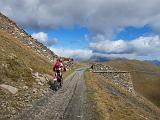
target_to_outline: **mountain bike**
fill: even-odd
[[[51,80],[51,89],[55,91],[57,91],[60,87],[61,89],[62,83],[63,85],[62,79],[58,73],[55,73],[55,74]]]

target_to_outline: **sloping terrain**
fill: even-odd
[[[36,54],[33,50],[23,44],[14,38],[9,34],[2,30],[0,30],[0,85],[2,85],[0,88],[0,119],[6,119],[22,110],[25,106],[30,105],[31,102],[38,98],[46,92],[48,87],[44,83],[48,82],[47,81],[46,76],[48,76],[44,74],[51,74],[51,69],[52,65],[50,62]],[[3,88],[2,86],[7,86],[12,86],[7,89],[12,88],[14,88],[9,91],[9,90]],[[19,91],[14,94],[13,90],[14,90],[18,90]],[[32,74],[35,73],[35,75]]]
[[[22,44],[14,38],[9,34],[2,30],[0,30],[0,62],[1,66],[0,70],[1,78],[1,83],[6,82],[2,79],[9,78],[15,81],[16,83],[17,79],[22,79],[27,80],[30,76],[31,78],[31,72],[49,73],[52,71],[49,71],[51,66],[51,63],[48,61],[44,59],[35,53],[31,49],[26,46]]]
[[[85,74],[85,78],[86,82],[88,99],[91,101],[92,101],[92,108],[90,111],[94,112],[94,117],[95,115],[96,120],[159,120],[160,118],[160,110],[153,104],[149,101],[143,97],[139,95],[133,95],[133,94],[126,91],[120,87],[111,80],[108,80],[98,73],[93,73],[89,71],[88,70]]]
[[[160,67],[157,66],[149,63],[148,62],[144,62],[135,60],[115,60],[108,62],[105,64],[121,70],[126,70],[131,72],[132,78],[133,83],[134,87],[135,90],[144,96],[152,102],[159,107],[160,107],[160,74]]]
[[[41,43],[39,42],[30,35],[23,30],[22,27],[19,26],[13,21],[1,13],[0,14],[0,29],[4,30],[15,38],[22,43],[32,49],[35,53],[39,54],[39,55],[44,57],[44,59],[49,59],[47,60],[53,61],[56,56],[57,58],[57,55],[55,54],[49,49]]]
[[[0,13],[0,102],[0,119],[4,120],[8,119],[17,114],[24,109],[32,106],[34,101],[36,101],[46,94],[47,94],[50,89],[48,84],[51,77],[53,64],[53,60],[58,56],[54,54],[54,53],[41,43],[40,43],[35,39],[33,38],[28,34],[13,21],[11,20],[7,17]],[[73,72],[75,68],[71,69],[71,66],[77,68],[77,67],[73,65],[73,59],[69,58],[64,58],[62,59],[66,59],[65,64],[68,70],[64,75],[64,77]]]

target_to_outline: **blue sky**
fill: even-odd
[[[86,60],[93,56],[98,56],[108,58],[123,58],[143,60],[149,60],[153,59],[160,60],[160,6],[159,8],[160,1],[158,0],[147,1],[145,0],[128,0],[130,1],[124,0],[67,0],[63,1],[51,0],[45,0],[45,2],[42,0],[22,0],[17,2],[16,0],[2,0],[0,3],[0,11],[7,16],[13,20],[22,27],[37,40],[45,45],[54,52],[60,56],[70,57],[82,59]]]
[[[135,39],[141,36],[149,36],[154,34],[154,32],[150,26],[149,25],[145,25],[141,27],[132,27],[130,26],[123,29],[125,30],[123,30],[117,34],[116,34],[114,38],[116,41],[116,39],[131,40]]]
[[[87,28],[78,26],[76,26],[72,28],[68,28],[50,29],[40,29],[26,28],[25,31],[30,34],[32,35],[34,33],[44,32],[47,33],[49,40],[52,40],[52,38],[57,38],[59,40],[57,44],[54,45],[54,47],[58,48],[75,49],[84,49],[89,47],[89,40],[86,39],[90,39],[91,33]],[[148,25],[146,25],[142,27],[128,27],[124,28],[124,29],[113,36],[113,40],[120,40],[118,39],[127,40],[125,41],[133,40],[142,36],[150,36],[155,34],[151,27]],[[87,37],[87,38],[85,37],[86,35]]]
[[[88,47],[88,40],[86,40],[85,35],[90,36],[91,33],[90,32],[87,28],[78,26],[76,26],[72,28],[67,28],[51,29],[40,29],[26,28],[25,31],[30,34],[32,35],[34,33],[44,32],[47,33],[49,40],[52,40],[52,38],[57,38],[59,41],[53,46],[56,48],[74,49],[84,49]]]

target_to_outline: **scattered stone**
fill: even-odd
[[[45,77],[41,77],[40,80],[42,83],[46,83],[46,78]]]
[[[32,36],[27,33],[22,29],[14,22],[2,14],[0,12],[0,29],[2,29],[6,31],[11,34],[11,35],[22,43],[28,46],[32,49],[38,54],[47,58],[48,58],[48,60],[52,62],[54,59],[55,57],[56,59],[57,55],[41,43],[36,40],[37,39],[32,38]]]
[[[38,84],[39,85],[43,86],[44,84],[39,81]]]
[[[27,100],[26,98],[25,102],[29,102],[28,98]]]
[[[38,82],[41,80],[38,78],[36,78],[35,81]]]
[[[19,90],[15,87],[9,85],[3,84],[1,84],[0,87],[6,90],[7,90],[13,94],[16,94],[18,91]]]
[[[23,89],[27,90],[28,88],[28,86],[23,86]]]
[[[33,69],[31,68],[29,68],[32,73]]]
[[[35,87],[33,90],[33,93],[37,93],[37,89]]]
[[[32,73],[32,75],[33,77],[38,78],[39,76],[37,71],[36,73]]]

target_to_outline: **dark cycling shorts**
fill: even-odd
[[[60,70],[56,70],[58,71],[54,71],[58,74],[58,77],[59,75],[61,79],[62,77],[62,72]]]

